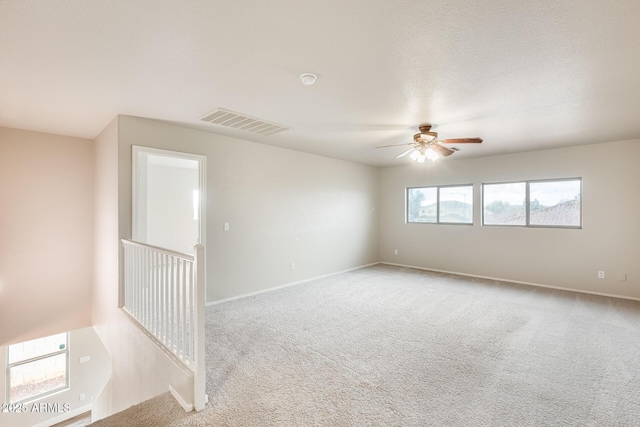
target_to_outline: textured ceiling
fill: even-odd
[[[635,138],[640,138],[640,1],[554,0],[417,1],[295,0],[268,1],[155,0],[0,0],[0,126],[93,138],[119,113],[188,124],[210,131],[297,150],[381,166],[407,164],[410,159],[394,159],[404,148],[374,149],[378,145],[409,142],[421,122],[433,123],[442,138],[482,136],[484,144],[465,147],[449,159]],[[199,118],[219,107],[289,126],[294,129],[269,137],[207,124],[198,124]],[[314,72],[320,77],[314,86],[303,86],[297,77],[304,72]]]

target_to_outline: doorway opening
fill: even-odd
[[[198,155],[138,146],[133,146],[132,193],[132,236],[133,240],[155,246],[193,255],[195,244],[205,244],[206,192],[206,157]]]

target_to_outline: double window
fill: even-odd
[[[6,375],[7,383],[7,403],[16,403],[35,399],[68,388],[68,369],[69,365],[68,332],[54,335],[8,346]]]
[[[581,178],[536,180],[482,184],[482,225],[535,227],[582,228],[582,182]],[[473,224],[473,185],[456,185],[452,186],[435,186],[406,188],[406,222],[414,223]]]
[[[542,227],[580,228],[582,224],[581,219],[581,179],[576,177],[571,179],[527,181],[516,182],[483,184],[482,188],[483,208],[483,225]]]
[[[407,222],[412,223],[432,223],[455,224],[473,224],[473,185],[460,185],[458,186],[441,186],[408,188],[406,200],[407,205],[406,214]]]

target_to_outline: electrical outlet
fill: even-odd
[[[229,231],[229,223],[227,222],[225,222],[223,226],[224,231]]]
[[[398,249],[394,249],[394,254],[397,255],[398,255]]]
[[[296,266],[295,267],[295,263],[292,262],[291,265],[291,270],[295,270]]]
[[[81,363],[85,363],[90,361],[91,360],[91,356],[82,356],[84,357],[80,357],[79,362]]]
[[[85,394],[83,393],[82,392],[79,396],[79,400],[81,401],[85,400]]]
[[[598,271],[598,278],[600,279],[604,279],[605,277],[605,272],[603,271]]]

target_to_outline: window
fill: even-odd
[[[438,223],[437,216],[437,187],[428,187],[426,188],[409,188],[407,191],[408,210],[407,208],[407,222],[426,223]]]
[[[530,181],[507,183],[483,184],[483,225],[508,225],[515,226],[548,227],[581,228],[581,178],[570,179]]]
[[[68,333],[63,333],[8,346],[7,359],[7,391],[8,403],[16,403],[41,397],[68,387]]]
[[[529,185],[530,200],[529,205],[529,224],[535,226],[546,226],[577,227],[581,227],[581,180],[575,180],[549,181],[531,182]]]
[[[434,223],[457,224],[473,224],[473,185],[464,185],[462,186],[444,186],[412,188],[407,188],[407,222],[412,223]]]
[[[526,182],[518,183],[483,184],[483,225],[526,225]]]

